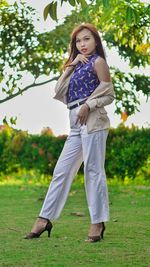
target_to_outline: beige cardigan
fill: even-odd
[[[110,122],[105,109],[104,106],[108,105],[113,102],[114,98],[114,91],[112,82],[107,82],[101,81],[94,91],[88,98],[85,103],[89,106],[90,110],[89,115],[87,121],[87,131],[88,133],[92,133],[92,132],[104,129],[108,129],[110,126]],[[67,104],[66,94],[67,94],[69,84],[71,76],[72,76],[73,72],[71,72],[68,76],[64,78],[63,75],[59,78],[57,83],[55,87],[55,93],[54,99],[56,99],[64,103],[65,104]]]

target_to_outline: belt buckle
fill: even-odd
[[[85,103],[85,101],[83,100],[79,102],[79,105],[81,105]]]

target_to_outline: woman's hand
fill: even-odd
[[[89,113],[90,108],[89,108],[87,104],[83,104],[81,107],[77,116],[76,125],[78,122],[79,121],[81,125],[86,124]]]
[[[88,57],[91,55],[86,55],[86,56],[82,54],[78,54],[75,59],[71,62],[71,65],[75,65],[79,62],[84,63],[82,64],[86,64],[88,61]]]

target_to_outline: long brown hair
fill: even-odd
[[[70,48],[69,57],[67,61],[65,62],[64,67],[64,68],[72,62],[79,53],[78,49],[76,47],[76,37],[78,33],[84,29],[88,29],[92,34],[94,38],[97,45],[96,48],[96,53],[99,54],[106,62],[106,59],[104,51],[102,44],[101,39],[97,30],[95,26],[89,23],[84,23],[74,28],[73,32],[71,33],[71,37]]]

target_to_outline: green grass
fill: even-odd
[[[42,205],[43,199],[47,190],[47,186],[30,185],[24,184],[16,185],[2,184],[0,187],[0,241],[0,266],[6,267],[71,267],[82,266],[86,267],[90,266],[95,267],[127,267],[131,266],[138,267],[148,267],[150,261],[149,257],[150,253],[149,240],[149,229],[150,215],[149,211],[150,195],[150,187],[142,186],[109,185],[110,211],[111,219],[106,225],[106,230],[103,242],[100,242],[91,244],[84,241],[86,239],[90,222],[83,186],[73,185],[64,209],[59,219],[54,225],[50,239],[47,238],[47,233],[44,233],[38,240],[26,240],[22,237],[30,231],[32,225],[39,212]],[[73,212],[81,212],[86,215],[81,217],[70,214]]]

